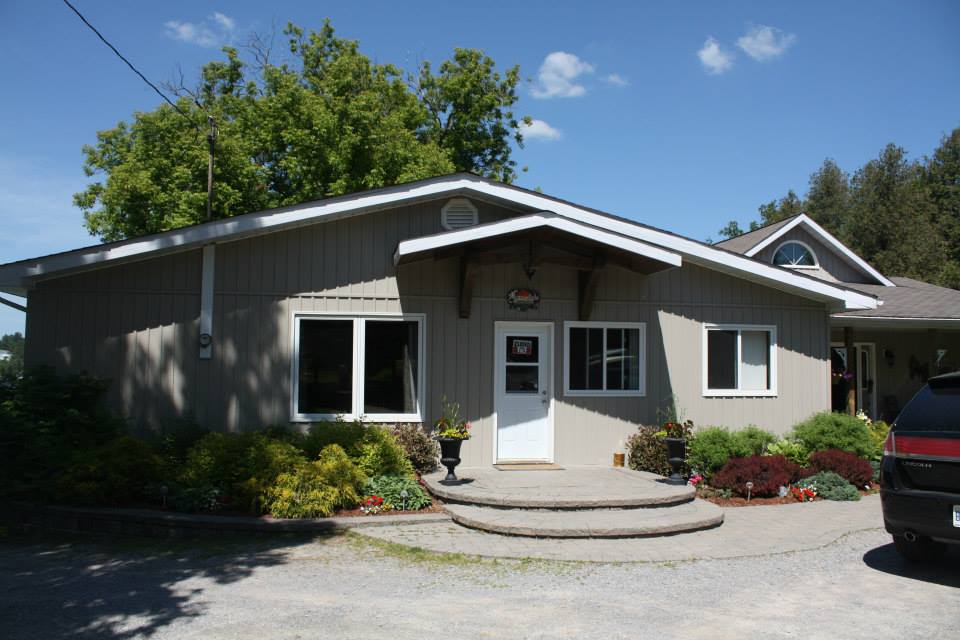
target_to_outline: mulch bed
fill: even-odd
[[[359,507],[352,509],[339,511],[334,514],[334,517],[356,517],[360,516],[385,517],[420,514],[439,513],[443,511],[442,505],[435,500],[432,505],[418,510],[393,510],[376,514],[364,514]]]
[[[697,498],[703,499],[719,506],[728,508],[771,505],[792,504],[800,502],[790,495],[782,498],[778,497],[752,497],[749,502],[745,497],[736,496],[729,498],[724,498],[714,495],[704,496],[698,490]],[[863,497],[877,493],[879,489],[879,485],[873,484],[869,490],[860,490],[861,497]],[[817,497],[813,501],[820,501],[822,498]]]

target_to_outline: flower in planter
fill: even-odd
[[[465,440],[470,438],[470,433],[471,425],[467,422],[461,419],[459,414],[460,404],[453,402],[448,402],[445,396],[442,399],[442,415],[435,423],[435,436],[438,438],[449,438]]]

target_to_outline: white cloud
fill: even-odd
[[[520,122],[520,131],[525,139],[549,141],[558,140],[562,138],[562,131],[553,127],[543,120],[533,119],[529,124]]]
[[[613,73],[604,77],[603,81],[608,84],[619,87],[625,87],[629,85],[629,81],[624,77],[617,73]]]
[[[721,48],[720,43],[712,37],[708,37],[703,46],[697,53],[700,61],[710,74],[721,74],[729,70],[733,64],[733,54]]]
[[[750,28],[746,35],[740,37],[736,42],[737,46],[753,59],[762,62],[771,60],[780,56],[796,41],[796,35],[786,33],[781,30],[770,26],[758,25]]]
[[[220,12],[216,12],[200,23],[185,22],[173,20],[164,23],[166,36],[172,39],[205,47],[210,47],[229,42],[236,26],[235,20]]]
[[[594,72],[594,66],[575,55],[557,50],[547,55],[539,69],[537,81],[532,91],[532,95],[537,98],[576,97],[583,95],[587,90],[581,85],[574,82],[579,76]]]

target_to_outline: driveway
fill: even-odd
[[[224,542],[177,542],[56,537],[4,538],[0,544],[0,637],[9,639],[104,638],[391,638],[459,637],[464,638],[939,638],[960,637],[960,555],[955,548],[941,564],[925,568],[910,567],[897,556],[884,532],[875,529],[850,534],[819,549],[753,557],[677,562],[609,564],[477,559],[456,555],[436,555],[350,533],[321,539],[241,539]]]

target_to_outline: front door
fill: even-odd
[[[552,325],[543,323],[498,323],[496,333],[495,405],[496,413],[496,458],[497,462],[522,460],[552,461],[553,436],[551,406]]]

